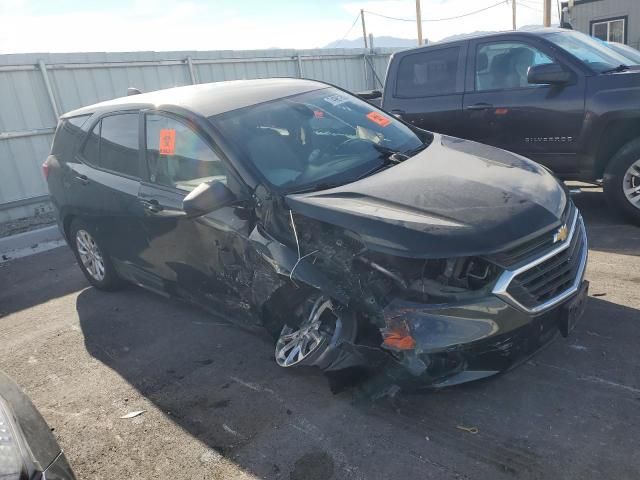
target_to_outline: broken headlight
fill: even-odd
[[[394,285],[389,292],[392,296],[414,301],[434,303],[455,301],[478,297],[490,290],[500,271],[498,267],[480,257],[462,257],[446,259],[415,259],[396,257],[380,254],[368,254],[358,257],[359,261],[367,265]]]

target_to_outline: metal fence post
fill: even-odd
[[[304,77],[303,76],[302,60],[300,54],[297,54],[296,57],[297,63],[298,77],[300,78]]]
[[[186,59],[186,64],[188,68],[189,74],[190,76],[191,84],[196,84],[198,83],[195,72],[192,59],[191,56],[187,56]]]
[[[365,90],[369,89],[370,82],[369,81],[369,75],[367,61],[367,56],[365,52],[362,57],[363,59],[363,68],[364,78]]]
[[[57,121],[60,116],[59,109],[55,98],[53,92],[47,72],[46,65],[43,60],[39,59],[38,64],[47,92],[51,106],[54,112],[56,120]]]

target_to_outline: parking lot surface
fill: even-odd
[[[591,247],[587,277],[591,284],[586,314],[568,339],[559,338],[521,367],[487,381],[434,392],[399,396],[373,404],[354,404],[349,392],[333,395],[321,373],[280,369],[273,360],[273,347],[267,338],[241,330],[191,306],[131,287],[113,294],[90,289],[66,246],[0,265],[0,366],[25,389],[55,432],[79,479],[216,479],[247,478],[300,480],[411,478],[430,479],[640,479],[640,353],[640,228],[627,224],[607,208],[601,192],[583,193],[575,198],[586,219]],[[119,418],[132,411],[145,411],[130,420]]]

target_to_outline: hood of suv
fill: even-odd
[[[549,172],[537,164],[514,154],[478,143],[435,134],[432,144],[419,154],[397,165],[355,182],[332,189],[286,196],[288,205],[295,212],[317,220],[355,232],[370,249],[407,257],[434,258],[487,254],[511,247],[559,224],[567,202],[565,190]]]

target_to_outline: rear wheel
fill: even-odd
[[[623,146],[615,155],[612,159],[605,172],[603,184],[605,194],[609,202],[617,209],[633,222],[640,225],[640,139],[636,139]]]
[[[108,253],[97,239],[93,230],[83,221],[77,219],[72,222],[69,233],[70,243],[78,261],[80,267],[88,281],[97,288],[104,290],[114,290],[121,287],[123,283],[116,272],[111,259]]]

